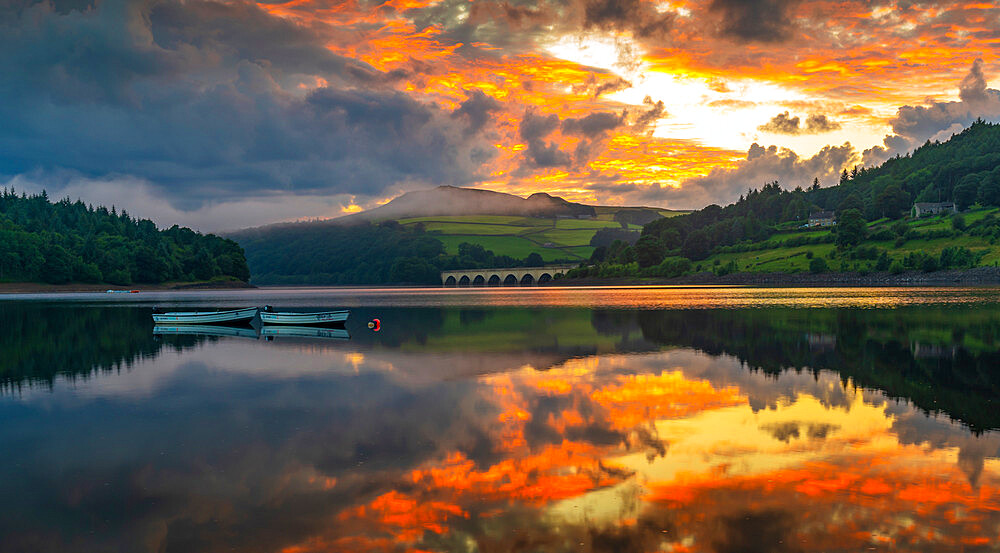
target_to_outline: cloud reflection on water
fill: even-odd
[[[466,313],[446,309],[416,334],[367,334],[349,342],[206,340],[135,359],[129,370],[74,382],[55,379],[52,391],[40,388],[0,398],[0,445],[19,454],[0,457],[0,472],[17,476],[0,482],[0,551],[220,551],[235,548],[245,551],[745,551],[748,543],[764,551],[955,550],[993,547],[1000,531],[1000,434],[993,430],[978,432],[877,390],[860,388],[848,374],[864,375],[861,357],[886,350],[947,384],[949,358],[917,359],[925,349],[895,348],[906,333],[877,341],[884,328],[905,329],[926,345],[952,317],[952,309],[914,312],[770,311],[745,316],[724,312],[603,311],[536,309]],[[980,361],[993,354],[971,326],[961,335],[944,337]],[[981,329],[992,328],[993,312],[980,309],[954,315]],[[992,398],[977,387],[969,404]]]

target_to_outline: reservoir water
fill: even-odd
[[[734,552],[1000,551],[1000,289],[788,289],[635,287],[631,288],[439,289],[269,289],[217,292],[0,296],[0,552],[540,552]],[[227,336],[196,333],[153,334],[152,307],[193,309],[264,305],[294,309],[352,309],[345,332],[312,337],[262,336],[256,328]],[[375,317],[382,322],[378,333],[366,326]]]

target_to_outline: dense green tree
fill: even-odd
[[[390,269],[390,280],[399,283],[436,284],[440,284],[440,270],[425,259],[417,257],[397,258]]]
[[[850,193],[838,206],[836,212],[837,216],[841,217],[846,210],[855,210],[863,214],[865,211],[865,205],[857,193]]]
[[[612,227],[607,228],[599,229],[590,240],[589,245],[595,247],[607,246],[617,239],[633,245],[639,239],[640,235],[640,231],[635,231]]]
[[[993,206],[1000,205],[1000,167],[986,176],[981,183],[977,195],[977,202],[983,205],[988,205]]]
[[[971,174],[965,176],[954,189],[953,193],[954,197],[954,202],[958,210],[964,211],[974,204],[979,194],[981,178],[978,174]]]
[[[696,261],[704,259],[708,257],[710,253],[710,244],[708,231],[703,229],[699,229],[688,235],[681,248],[681,254],[687,258]]]
[[[602,262],[606,259],[607,253],[607,246],[602,245],[595,248],[591,255],[589,259],[591,263],[598,263]]]
[[[867,225],[863,216],[859,210],[851,208],[844,211],[840,214],[835,231],[836,233],[836,242],[838,246],[843,247],[855,246],[864,240],[867,235]]]
[[[955,214],[951,219],[951,224],[953,229],[960,232],[966,230],[967,225],[964,217],[960,214]]]
[[[651,235],[647,235],[642,237],[635,243],[634,247],[636,259],[640,267],[644,268],[659,264],[663,260],[666,250],[664,246],[657,237]]]
[[[544,261],[540,254],[533,252],[527,256],[524,261],[524,266],[531,267],[540,267],[544,265]]]
[[[41,267],[41,280],[48,283],[57,284],[61,284],[71,282],[73,275],[73,256],[64,248],[58,244],[50,244],[41,252],[45,260]]]
[[[622,248],[616,257],[615,260],[618,264],[625,265],[636,262],[636,257],[635,252],[633,247],[627,245],[623,248]]]
[[[881,191],[875,201],[875,209],[879,216],[894,219],[898,218],[910,209],[911,204],[909,195],[897,184],[890,184]]]
[[[815,273],[823,273],[828,271],[828,266],[827,261],[820,257],[815,257],[810,261],[809,266],[810,272]]]
[[[887,251],[882,251],[877,261],[875,266],[875,270],[880,271],[884,271],[888,270],[891,265],[891,260],[888,255]]]

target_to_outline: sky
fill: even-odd
[[[211,232],[284,221],[332,217],[376,206],[406,191],[445,185],[476,187],[522,195],[544,192],[587,203],[693,209],[732,202],[748,189],[777,179],[783,186],[834,185],[844,167],[875,164],[931,140],[944,140],[976,119],[1000,120],[1000,93],[988,84],[1000,67],[1000,4],[985,2],[911,2],[783,0],[678,0],[428,1],[294,0],[269,2],[178,0],[0,0],[0,185],[123,208],[167,226],[176,223]]]

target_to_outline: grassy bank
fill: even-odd
[[[998,208],[980,208],[961,214],[966,228],[961,230],[954,229],[952,217],[944,215],[919,219],[877,220],[868,224],[868,238],[853,248],[837,248],[830,230],[799,229],[778,233],[766,241],[748,244],[739,248],[744,251],[720,252],[694,264],[694,268],[719,272],[718,267],[735,266],[736,272],[765,273],[797,273],[810,271],[810,264],[814,258],[824,259],[830,272],[870,272],[878,270],[878,258],[884,251],[891,265],[896,260],[905,268],[905,258],[922,254],[939,257],[945,248],[965,248],[981,256],[974,266],[996,266],[1000,260],[1000,251],[993,236],[973,233],[981,222],[990,215],[996,217]]]
[[[504,255],[516,258],[523,258],[534,252],[539,253],[545,261],[572,259],[587,260],[595,249],[590,244],[590,240],[598,230],[605,228],[621,228],[620,224],[612,219],[613,214],[600,215],[594,219],[558,219],[508,216],[442,216],[401,219],[398,223],[410,227],[421,224],[425,231],[442,242],[448,254],[457,254],[459,244],[466,243],[478,244],[500,256]],[[628,225],[630,230],[640,231],[642,226]]]
[[[934,273],[940,271],[1000,267],[1000,209],[978,207],[958,215],[949,214],[923,218],[878,219],[864,224],[858,240],[846,245],[839,229],[803,228],[801,221],[784,224],[764,240],[743,242],[730,246],[720,246],[699,258],[682,257],[683,251],[658,252],[656,257],[649,255],[641,241],[633,247],[617,244],[607,250],[603,261],[592,260],[587,266],[569,272],[568,279],[607,279],[676,278],[709,273],[719,277],[732,274],[769,275],[772,281],[781,280],[776,275],[846,273],[864,276],[874,272],[895,275],[912,272]]]

